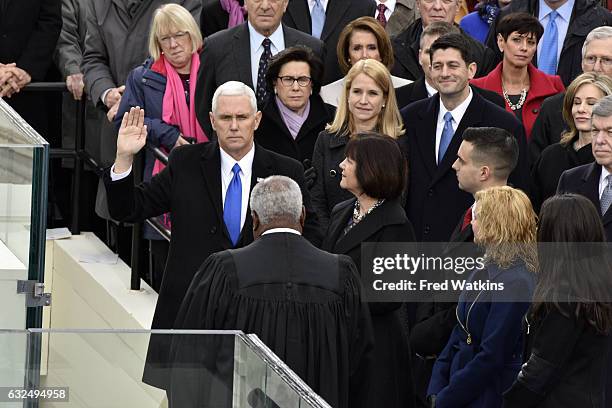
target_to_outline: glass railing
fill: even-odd
[[[255,336],[236,331],[151,331],[105,330],[54,330],[33,329],[24,331],[0,331],[0,407],[137,407],[142,408],[153,407],[278,408],[301,408],[330,407]],[[168,358],[163,364],[154,364],[147,360],[147,347],[152,336],[169,345]],[[156,388],[142,382],[143,371],[149,369],[156,368]]]

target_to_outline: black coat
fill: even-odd
[[[239,81],[254,89],[257,84],[252,84],[251,65],[250,38],[247,22],[232,28],[218,32],[205,39],[203,48],[200,57],[200,66],[198,74],[195,98],[196,114],[200,124],[207,135],[212,135],[212,129],[208,113],[212,111],[212,98],[217,87],[230,80]],[[304,45],[310,47],[317,56],[323,57],[323,43],[319,40],[289,27],[283,25],[285,48],[297,45]]]
[[[551,305],[549,311],[544,315],[530,321],[530,332],[527,349],[529,358],[522,368],[515,383],[504,395],[504,408],[556,408],[563,407],[605,408],[603,383],[607,370],[605,357],[611,337],[598,334],[594,328],[586,322],[584,318],[577,319],[568,304],[562,304],[568,316],[564,316],[556,307]]]
[[[326,131],[322,131],[318,136],[313,153],[312,162],[316,172],[316,179],[314,184],[311,189],[313,207],[320,223],[323,231],[328,227],[332,210],[337,204],[351,198],[352,194],[340,187],[341,175],[341,170],[338,165],[345,159],[345,150],[349,137],[345,135],[331,134]]]
[[[599,5],[599,0],[575,0],[575,3],[568,29],[559,58],[556,74],[560,76],[566,88],[582,71],[582,47],[588,33],[597,27],[612,25],[612,13]],[[526,12],[537,17],[539,12],[538,7],[538,0],[514,0],[498,14],[497,18],[491,25],[485,44],[496,53],[496,62],[501,61],[502,56],[497,45],[496,23],[502,18],[508,14],[516,12]],[[533,58],[533,63],[537,66],[537,53]]]
[[[401,109],[412,103],[429,97],[425,84],[425,78],[424,76],[409,84],[396,89],[396,97],[399,109]],[[480,93],[484,98],[505,109],[505,102],[502,96],[501,96],[495,92],[474,86],[475,85],[470,85],[473,91]]]
[[[601,166],[594,162],[564,171],[560,177],[557,189],[557,193],[574,193],[582,195],[590,199],[601,214],[601,208],[599,197],[599,181],[601,174]],[[605,214],[601,215],[606,235],[608,241],[612,241],[612,205]]]
[[[391,71],[392,75],[412,80],[416,80],[424,75],[418,57],[418,52],[420,48],[420,37],[423,30],[421,19],[417,19],[402,32],[392,39],[392,45],[395,59],[395,63]],[[486,75],[496,67],[495,54],[488,48],[461,30],[469,44],[470,48],[477,63],[477,71],[475,77],[478,78]]]
[[[311,160],[314,148],[318,135],[333,118],[330,111],[324,103],[319,95],[312,95],[310,98],[310,111],[306,120],[303,124],[296,138],[293,138],[282,118],[277,104],[275,98],[271,98],[262,110],[262,118],[258,128],[255,133],[255,140],[261,146],[267,149],[275,152],[295,159],[302,163],[306,160]]]
[[[325,69],[323,83],[324,85],[340,79],[343,75],[340,71],[336,49],[340,33],[346,25],[355,19],[364,16],[369,16],[374,17],[376,9],[376,2],[373,0],[329,0],[326,10],[326,17],[324,26],[320,38],[326,45],[326,52],[323,60]],[[283,23],[288,26],[308,34],[312,32],[310,12],[307,0],[290,0],[283,18]]]
[[[367,407],[409,408],[414,406],[414,399],[412,377],[410,368],[411,354],[408,342],[398,313],[402,303],[370,303],[375,342],[372,354],[372,367],[369,374],[369,386],[360,393],[362,402],[356,406]],[[345,234],[344,230],[353,214],[355,200],[354,198],[338,204],[332,211],[330,224],[321,248],[334,253],[345,254],[351,257],[361,273],[361,242],[383,243],[388,242],[413,242],[415,238],[412,226],[398,200],[385,201]]]
[[[577,151],[573,148],[573,142],[566,146],[562,146],[559,142],[545,148],[541,155],[532,168],[531,175],[532,184],[530,190],[532,202],[537,214],[543,202],[548,198],[555,195],[561,174],[566,170],[579,166],[590,163],[594,161],[591,144],[585,145]]]
[[[545,99],[541,106],[539,115],[537,117],[532,128],[531,139],[528,146],[529,152],[530,166],[534,166],[544,149],[549,146],[560,141],[561,135],[568,128],[563,118],[562,109],[563,111],[563,101],[565,96],[565,92],[549,97]]]
[[[480,127],[493,126],[507,130],[517,138],[519,149],[519,160],[517,166],[510,176],[512,184],[527,191],[528,185],[528,171],[524,128],[514,115],[486,100],[475,91],[470,103],[439,166],[436,163],[435,148],[436,123],[440,106],[440,98],[439,94],[425,100],[415,102],[400,111],[406,128],[406,133],[400,140],[400,145],[407,156],[409,167],[409,178],[406,203],[406,212],[415,227],[417,240],[428,242],[447,242],[453,230],[464,213],[473,202],[473,196],[459,189],[455,172],[451,167],[456,158],[457,152],[462,140],[463,131],[468,127]]]
[[[191,281],[199,267],[210,254],[233,247],[223,220],[220,168],[221,164],[220,151],[216,142],[185,146],[171,150],[168,166],[148,183],[134,187],[133,175],[118,181],[110,182],[110,171],[105,171],[104,176],[110,212],[113,218],[121,221],[136,222],[168,212],[172,212],[172,235],[166,267],[152,324],[153,329],[172,329],[180,305]],[[320,237],[316,217],[310,210],[310,198],[305,185],[302,165],[294,160],[256,146],[252,169],[251,189],[258,179],[274,175],[284,175],[296,180],[301,187],[307,212],[305,236],[318,242]],[[167,355],[167,336],[162,336],[161,345],[152,339],[146,361],[153,363],[164,362]],[[253,241],[251,214],[248,209],[246,219],[236,246],[241,247]],[[145,371],[144,381],[152,385],[164,386],[164,380],[160,380],[155,370]]]
[[[220,0],[202,0],[202,10],[200,16],[200,28],[203,39],[217,32],[228,28],[229,18],[229,13],[222,9]],[[242,5],[244,5],[244,0],[237,0]],[[247,18],[245,14],[245,22]]]

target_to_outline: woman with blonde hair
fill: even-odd
[[[523,337],[522,324],[533,294],[534,286],[534,272],[537,266],[536,233],[536,217],[529,199],[522,191],[506,186],[490,188],[476,193],[472,223],[476,243],[485,249],[483,267],[475,269],[468,278],[468,282],[460,296],[456,311],[457,323],[446,346],[435,363],[427,394],[435,407],[474,407],[491,408],[502,407],[502,393],[511,386],[520,369],[522,361]]]
[[[151,57],[140,66],[131,71],[126,81],[125,88],[114,122],[118,130],[125,113],[137,106],[145,110],[145,124],[147,128],[147,145],[161,149],[167,152],[178,146],[193,142],[205,142],[209,140],[196,119],[194,98],[197,74],[200,62],[199,53],[203,43],[201,33],[195,20],[188,10],[177,4],[164,4],[154,12],[149,37],[149,53]],[[144,237],[149,240],[152,263],[153,288],[157,290],[161,281],[168,250],[168,242],[149,226],[145,225]],[[164,167],[160,161],[156,160],[150,150],[146,150],[143,180],[147,182]],[[171,225],[169,213],[159,219],[169,230]]]
[[[568,130],[563,133],[560,141],[545,148],[532,168],[532,183],[531,190],[534,207],[537,211],[544,201],[555,194],[560,176],[566,170],[589,163],[594,161],[591,145],[591,112],[593,107],[601,98],[612,94],[612,78],[606,75],[591,72],[579,75],[568,87],[564,98],[562,113]]]
[[[341,175],[340,164],[345,158],[344,153],[345,147],[352,135],[361,132],[373,131],[390,136],[394,139],[399,138],[404,132],[389,72],[383,64],[373,59],[357,61],[348,72],[339,104],[333,121],[318,135],[313,154],[313,165],[316,177],[311,193],[315,210],[324,229],[328,227],[330,213],[334,206],[340,202],[351,198],[351,194],[340,187]]]

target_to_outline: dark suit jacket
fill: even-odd
[[[376,9],[376,3],[372,0],[329,0],[327,6],[325,23],[320,38],[326,45],[326,54],[323,60],[325,68],[323,83],[324,85],[340,79],[343,75],[340,71],[336,49],[340,33],[349,22],[359,17],[366,16],[374,17]],[[289,4],[283,18],[283,23],[288,26],[311,35],[312,30],[310,14],[308,4],[306,0],[289,0]]]
[[[203,39],[217,32],[225,29],[228,27],[229,15],[221,6],[220,0],[202,0],[202,10],[200,16],[200,28]],[[244,4],[244,0],[237,0],[242,5]],[[245,22],[247,16],[245,14]]]
[[[494,126],[507,130],[516,137],[519,147],[519,162],[510,176],[510,183],[527,191],[528,183],[528,170],[524,129],[516,117],[483,98],[479,93],[473,92],[473,98],[460,123],[440,165],[436,165],[435,148],[436,123],[440,106],[440,96],[436,95],[428,99],[416,102],[403,109],[401,113],[406,129],[406,134],[400,139],[400,143],[407,157],[410,168],[406,206],[406,212],[415,227],[417,241],[447,242],[455,226],[473,200],[471,195],[459,189],[455,172],[451,167],[456,158],[457,151],[462,140],[463,131],[468,127]]]
[[[392,39],[392,43],[395,59],[395,63],[390,74],[411,80],[415,80],[423,76],[423,72],[418,59],[418,52],[420,48],[420,37],[423,30],[422,25],[422,19],[416,20],[401,33]],[[477,71],[475,77],[479,77],[487,75],[496,65],[495,56],[491,50],[464,32],[462,31],[477,63]]]
[[[414,396],[412,388],[412,376],[410,370],[410,350],[398,312],[403,303],[369,303],[374,330],[375,342],[372,354],[372,367],[368,377],[369,389],[361,390],[361,402],[357,407],[414,407]],[[361,258],[362,254],[361,243],[366,242],[380,244],[392,242],[414,242],[414,230],[398,200],[387,200],[344,235],[344,230],[353,213],[355,198],[341,202],[335,206],[331,214],[330,224],[321,248],[334,253],[345,254],[351,257],[362,274]],[[371,248],[375,255],[376,248]]]
[[[210,254],[233,247],[223,217],[220,169],[221,162],[219,146],[214,142],[187,146],[171,150],[168,166],[148,183],[135,187],[132,175],[120,181],[110,182],[110,171],[106,171],[104,176],[110,212],[113,218],[121,221],[136,222],[168,212],[172,213],[172,235],[166,267],[152,324],[153,329],[172,329],[179,308],[189,284],[200,265]],[[274,175],[285,175],[297,181],[303,191],[305,208],[310,209],[310,199],[304,181],[302,165],[294,160],[256,146],[252,170],[251,189],[258,179]],[[236,246],[241,247],[253,241],[252,218],[248,209],[246,219]],[[305,235],[317,243],[319,233],[315,215],[307,210]],[[157,347],[152,340],[147,360],[155,362],[164,361],[167,351],[164,347]],[[153,385],[160,384],[155,377],[148,377],[146,371],[144,380]]]
[[[275,98],[271,98],[262,110],[262,119],[258,128],[255,133],[255,140],[261,146],[267,149],[286,156],[296,159],[302,163],[306,160],[311,160],[316,140],[320,132],[324,130],[326,124],[331,121],[333,117],[330,111],[319,95],[312,95],[310,98],[310,113],[300,129],[296,138],[294,139],[283,120],[279,111]]]
[[[250,39],[248,25],[246,22],[235,27],[216,33],[205,39],[203,49],[200,55],[201,64],[199,68],[195,98],[196,114],[200,124],[207,135],[212,135],[212,129],[209,118],[209,113],[212,109],[212,98],[217,87],[230,80],[240,81],[254,89],[256,84],[252,84],[250,46]],[[310,47],[314,53],[321,57],[323,56],[323,45],[321,41],[284,25],[283,26],[284,39],[286,48],[297,45],[304,45]]]
[[[541,105],[540,112],[533,125],[531,137],[529,144],[529,151],[530,167],[536,163],[544,149],[548,146],[559,142],[563,131],[567,130],[567,125],[564,120],[562,115],[563,103],[565,92],[554,95],[545,99]]]
[[[600,6],[599,0],[576,0],[567,32],[559,58],[556,74],[560,76],[566,88],[582,71],[582,47],[588,33],[598,26],[612,25],[612,13]],[[515,12],[526,12],[537,17],[539,12],[538,7],[538,0],[513,0],[510,5],[506,6],[498,15],[496,20],[492,22],[485,44],[494,51],[496,63],[502,60],[502,56],[497,45],[496,23],[502,18],[508,14]],[[533,57],[533,61],[537,66],[537,54]]]
[[[396,89],[396,96],[399,109],[401,109],[409,104],[429,97],[427,91],[425,84],[425,78],[424,76],[409,84]],[[495,92],[491,91],[471,85],[473,91],[480,93],[484,98],[497,105],[503,108],[505,107],[505,102],[502,96],[501,96]]]
[[[557,189],[557,194],[566,193],[574,193],[582,195],[590,199],[593,203],[600,213],[604,227],[606,235],[608,241],[612,241],[612,205],[605,214],[601,214],[601,206],[599,198],[599,183],[602,167],[594,161],[593,163],[582,165],[569,170],[564,171],[560,177]]]

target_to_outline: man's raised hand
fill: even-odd
[[[141,150],[145,146],[147,134],[147,128],[144,124],[144,110],[138,107],[132,107],[129,112],[124,113],[118,134],[117,145],[117,152],[114,173],[122,173],[128,170],[132,164],[133,160],[133,156]]]

